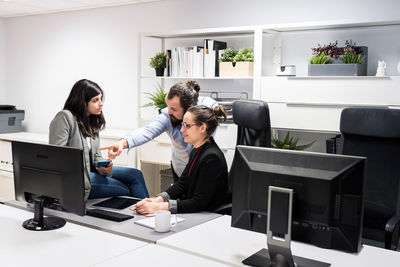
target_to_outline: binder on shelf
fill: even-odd
[[[165,76],[169,77],[172,76],[171,70],[172,66],[171,50],[169,49],[167,49],[166,52],[166,59],[167,75]]]
[[[193,55],[192,68],[192,75],[189,76],[193,77],[203,77],[204,54],[203,50],[204,50],[203,46],[193,46],[193,50],[192,51]]]
[[[204,77],[218,77],[219,75],[219,63],[218,65],[219,57],[219,50],[223,50],[227,48],[227,44],[226,42],[218,41],[210,39],[204,39],[204,62],[203,71]]]

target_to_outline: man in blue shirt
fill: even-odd
[[[164,132],[168,134],[171,140],[172,146],[172,153],[171,157],[172,161],[172,167],[175,174],[180,177],[188,161],[190,151],[194,148],[192,145],[184,142],[183,134],[180,132],[183,115],[190,106],[203,105],[213,108],[217,105],[216,101],[209,97],[200,97],[199,95],[200,87],[197,82],[190,80],[186,82],[176,84],[172,86],[167,95],[166,100],[167,108],[161,109],[161,114],[156,117],[153,121],[146,126],[136,130],[128,134],[109,149],[108,154],[109,158],[113,159],[121,154],[122,150],[126,148],[130,149],[143,144],[155,138]]]

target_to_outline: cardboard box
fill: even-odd
[[[235,66],[233,66],[232,62],[219,62],[219,77],[249,77],[253,76],[253,69],[254,63],[252,62],[236,62]]]

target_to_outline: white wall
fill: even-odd
[[[5,77],[5,65],[6,65],[5,61],[6,57],[5,50],[5,32],[4,19],[0,19],[0,104],[6,104],[7,100],[6,96]]]
[[[337,0],[333,3],[321,5],[322,1],[312,0],[294,1],[252,0],[245,1],[233,0],[169,0],[160,2],[100,9],[6,19],[5,31],[2,30],[0,20],[0,57],[2,44],[2,31],[5,32],[6,47],[6,77],[7,99],[9,103],[15,104],[26,111],[24,126],[27,131],[46,133],[50,121],[57,111],[61,109],[74,82],[82,78],[87,78],[97,82],[105,91],[106,101],[104,110],[109,128],[119,128],[124,129],[137,127],[136,114],[137,108],[136,93],[137,83],[138,33],[182,29],[232,26],[260,24],[341,19],[379,20],[388,19],[399,19],[400,1],[392,0],[363,0],[353,1]],[[0,98],[2,93],[1,62],[0,64]]]

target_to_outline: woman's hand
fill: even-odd
[[[154,213],[158,210],[168,210],[168,202],[163,202],[163,198],[159,196],[155,198],[147,198],[142,200],[137,203],[133,209],[137,211],[137,212],[145,215]]]
[[[113,162],[109,162],[111,163],[107,166],[109,167],[100,167],[96,168],[99,172],[99,173],[103,175],[108,176],[110,177],[111,175],[112,170]]]

